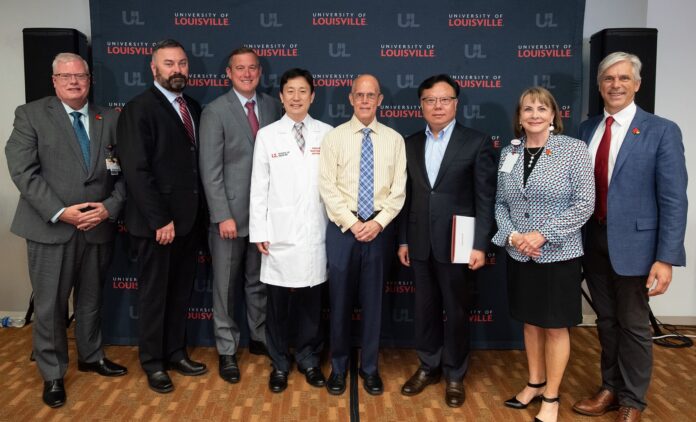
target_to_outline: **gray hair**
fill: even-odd
[[[67,52],[63,52],[56,55],[52,63],[52,70],[54,74],[56,72],[56,68],[59,63],[65,63],[77,61],[81,61],[84,65],[88,74],[89,72],[89,66],[87,62],[80,56],[76,54]]]
[[[597,80],[598,86],[601,82],[601,78],[608,68],[622,61],[628,61],[632,66],[633,76],[636,81],[640,81],[641,79],[640,73],[642,66],[642,64],[638,56],[624,52],[615,52],[606,56],[600,63],[598,67]]]

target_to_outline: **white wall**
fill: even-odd
[[[696,79],[690,76],[696,66],[692,42],[694,31],[687,37],[682,34],[692,28],[690,20],[696,13],[696,2],[688,0],[587,0],[584,33],[585,42],[583,56],[585,75],[589,75],[589,36],[602,29],[612,27],[654,27],[658,29],[656,113],[676,121],[682,128],[686,147],[687,163],[692,179],[688,194],[692,200],[687,231],[687,268],[675,269],[673,282],[668,293],[651,302],[656,316],[687,317],[690,322],[696,321],[696,213],[694,201],[696,190],[693,180],[696,175],[696,147],[693,140],[696,136],[696,120],[684,105],[696,98]],[[2,0],[2,13],[0,17],[0,57],[4,58],[6,71],[2,76],[3,100],[0,104],[0,145],[3,149],[12,128],[14,107],[24,102],[24,85],[21,29],[27,27],[64,27],[75,28],[90,36],[89,0],[65,0],[58,2],[47,0]],[[28,282],[25,242],[8,232],[17,201],[18,194],[8,175],[4,153],[0,153],[0,311],[25,311],[31,289]],[[583,98],[582,116],[587,115],[587,98]],[[583,92],[588,92],[587,79]]]

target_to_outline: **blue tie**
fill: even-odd
[[[359,186],[358,193],[358,216],[366,220],[374,213],[374,182],[373,145],[370,136],[371,128],[362,128],[363,136],[361,149],[360,166]]]
[[[90,141],[84,126],[80,118],[82,115],[82,113],[75,111],[69,114],[73,117],[73,121],[72,125],[78,140],[87,169],[90,163]]]

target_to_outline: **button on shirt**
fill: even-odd
[[[436,138],[429,126],[426,126],[425,163],[427,172],[431,187],[433,186],[435,182],[453,130],[455,120],[452,120],[446,127],[442,129]]]
[[[608,164],[608,186],[610,184],[614,166],[623,142],[629,129],[629,127],[634,118],[637,108],[633,102],[624,109],[613,115],[614,121],[611,128],[612,132]],[[592,164],[594,168],[596,155],[603,135],[605,130],[605,126],[606,118],[611,115],[605,111],[603,120],[596,129],[592,137],[588,148],[592,159]]]

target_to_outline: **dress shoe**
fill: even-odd
[[[506,401],[504,403],[505,406],[516,409],[526,409],[530,403],[541,399],[543,393],[533,397],[529,402],[525,403],[520,402],[517,398],[517,395]],[[546,386],[546,382],[545,381],[541,383],[535,384],[528,382],[527,385],[528,387],[536,389],[542,388]]]
[[[304,370],[300,369],[300,372],[304,374],[307,382],[311,386],[320,388],[325,386],[326,382],[324,375],[319,367],[311,367]]]
[[[160,393],[167,393],[172,392],[174,388],[173,384],[169,376],[166,371],[155,371],[157,372],[147,373],[148,383],[149,387],[154,391]]]
[[[558,405],[556,408],[556,412],[558,412],[558,410],[560,406],[560,397],[548,398],[547,397],[542,395],[541,398],[542,401],[548,403],[558,403]],[[537,417],[534,417],[534,422],[545,422]],[[557,413],[556,414],[557,417]]]
[[[640,421],[641,417],[641,410],[633,407],[625,406],[620,406],[615,422],[635,422]]]
[[[241,376],[236,357],[236,355],[219,355],[219,374],[222,379],[229,383],[235,384],[239,382]]]
[[[363,378],[363,386],[366,392],[372,395],[381,395],[383,392],[383,383],[381,378],[377,372],[373,374],[368,374],[360,370],[359,373],[360,377]]]
[[[420,393],[429,385],[438,383],[441,375],[439,371],[426,372],[423,368],[419,368],[406,382],[401,388],[401,392],[403,395],[410,396],[416,395]]]
[[[272,369],[269,380],[269,388],[272,392],[277,393],[284,391],[287,387],[288,376],[288,372]]]
[[[206,365],[202,363],[194,361],[186,357],[177,362],[169,362],[169,368],[174,370],[185,376],[196,376],[204,374],[208,372]]]
[[[249,353],[256,355],[264,355],[268,356],[268,353],[266,345],[262,342],[261,341],[249,340],[249,344],[248,347]]]
[[[103,376],[112,377],[121,376],[127,374],[127,368],[117,364],[113,362],[106,358],[99,360],[99,361],[90,363],[86,362],[78,361],[78,370],[82,372],[95,372]]]
[[[339,395],[343,394],[346,388],[346,375],[332,372],[331,373],[328,380],[326,384],[327,390],[330,394],[335,395]]]
[[[613,392],[607,389],[602,389],[591,398],[584,399],[577,402],[573,405],[573,410],[578,413],[590,416],[600,416],[608,411],[618,409],[618,398]]]
[[[42,396],[44,403],[48,406],[52,408],[56,408],[64,405],[66,400],[66,395],[62,378],[44,382],[43,396]]]
[[[446,404],[450,407],[461,407],[465,400],[465,395],[464,386],[462,381],[447,381],[446,385],[445,396],[445,400]]]

